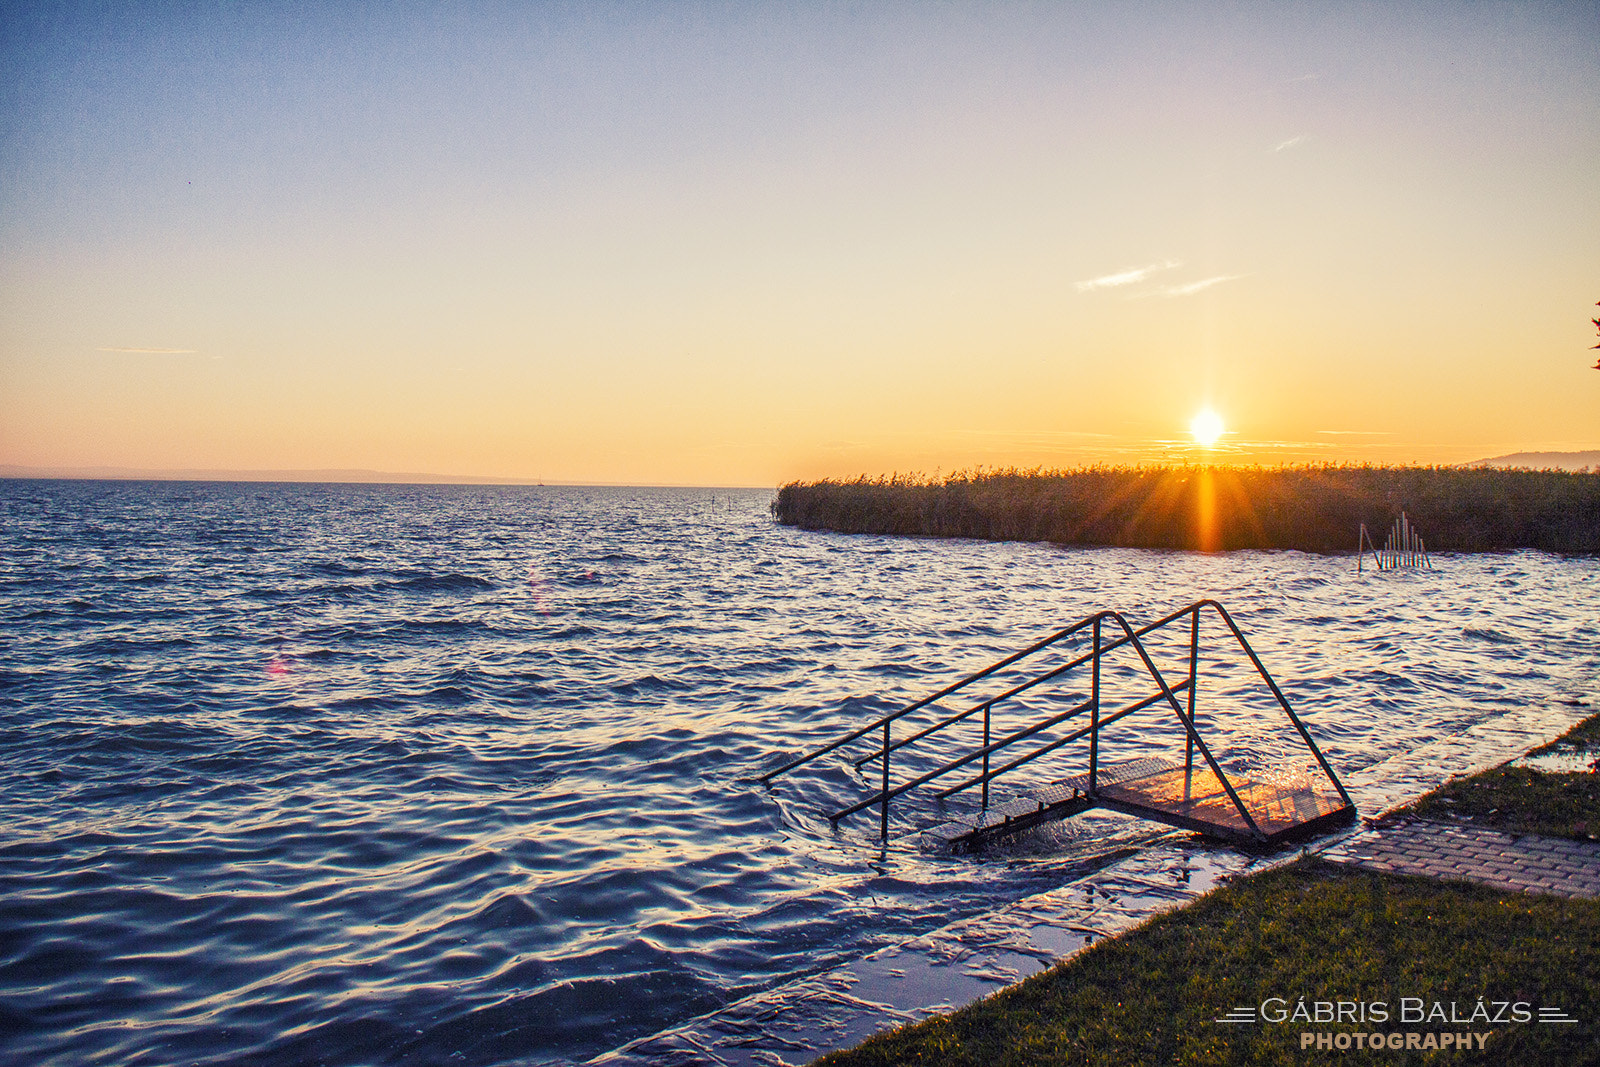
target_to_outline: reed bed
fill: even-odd
[[[1355,552],[1360,524],[1382,531],[1404,510],[1432,551],[1479,551],[1524,548],[1563,552],[1600,552],[1600,473],[1518,469],[1324,464],[1273,468],[1216,466],[1089,466],[1070,470],[1016,469],[961,472],[941,478],[913,475],[790,483],[780,488],[771,510],[778,522],[811,530],[1151,548],[1216,550],[1265,548]]]

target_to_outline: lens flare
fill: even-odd
[[[1225,431],[1220,415],[1208,408],[1199,412],[1190,423],[1190,431],[1197,443],[1206,448],[1213,448]]]

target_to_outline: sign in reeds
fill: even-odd
[[[1391,526],[1382,553],[1377,549],[1365,524],[1360,527],[1358,542],[1358,572],[1362,571],[1368,549],[1379,571],[1407,567],[1432,569],[1431,559],[1423,539],[1412,526],[1406,513],[1403,511]]]
[[[771,508],[777,521],[804,529],[1152,548],[1216,550],[1266,548],[1348,553],[1350,530],[1390,528],[1406,514],[1402,529],[1425,529],[1433,550],[1466,551],[1526,548],[1571,552],[1600,552],[1600,473],[1524,469],[1315,465],[1278,468],[1202,466],[1154,467],[1090,467],[1064,471],[967,471],[939,479],[913,476],[792,483],[780,488]],[[1403,538],[1392,549],[1405,554],[1413,550]]]

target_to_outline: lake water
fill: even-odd
[[[1231,609],[1336,768],[1351,773],[1514,709],[1584,705],[1600,690],[1600,561],[1532,553],[1435,557],[1436,570],[1356,575],[1353,558],[1256,551],[1214,555],[827,535],[774,526],[767,491],[0,481],[0,1059],[27,1063],[462,1064],[578,1062],[763,989],[1050,888],[1172,831],[1113,817],[1035,835],[996,855],[955,857],[923,848],[913,830],[937,814],[925,801],[902,806],[886,849],[871,814],[832,827],[823,813],[867,795],[877,771],[830,758],[762,788],[755,774],[1105,606],[1141,622],[1205,596]],[[1201,690],[1238,713],[1210,719],[1230,754],[1268,717],[1220,663]]]

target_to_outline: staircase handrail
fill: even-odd
[[[985,807],[990,782],[1015,768],[1088,734],[1091,738],[1088,796],[1097,796],[1096,758],[1101,730],[1135,712],[1166,701],[1183,727],[1190,756],[1197,748],[1254,837],[1266,838],[1196,727],[1194,719],[1194,694],[1197,683],[1199,626],[1202,611],[1208,607],[1216,612],[1280,705],[1347,807],[1355,808],[1349,794],[1230,613],[1215,599],[1202,599],[1136,629],[1119,611],[1099,611],[989,666],[761,776],[763,783],[880,729],[884,737],[879,747],[854,763],[857,768],[873,760],[883,760],[882,788],[862,801],[828,816],[834,822],[878,804],[883,808],[883,832],[887,836],[890,800],[980,759],[983,773],[939,792],[941,799],[974,785],[983,785]],[[890,723],[1092,626],[1095,640],[1089,651],[951,715],[899,741],[892,741]],[[1092,661],[1095,668],[1090,699],[990,742],[989,712],[996,704]],[[982,711],[984,715],[984,745],[891,788],[889,772],[890,754]],[[1100,661],[1108,652],[1131,644],[1159,692],[1100,716]],[[1186,616],[1192,617],[1188,677],[1169,684],[1140,639]],[[1092,723],[991,771],[989,756],[1087,711],[1092,713]],[[1102,643],[1102,623],[1121,630],[1121,635]],[[1190,694],[1187,711],[1177,696],[1183,692]]]
[[[965,687],[1042,650],[1092,625],[1096,618],[1115,613],[1100,612],[1090,616],[925,697],[873,721],[826,745],[805,754],[759,776],[756,780],[768,785],[775,778],[854,741]],[[1045,679],[1041,676],[1009,692],[997,695],[952,716],[931,728],[890,747],[891,751],[962,720],[976,712]],[[1134,631],[1139,637],[1160,628],[1194,610],[1195,604],[1165,616]],[[1100,646],[1101,655],[1127,643],[1127,637]],[[1080,665],[1095,656],[1092,652],[1072,662],[1068,667]],[[868,756],[863,762],[880,757],[880,750]],[[1050,677],[1063,673],[1066,667],[1051,672]]]

